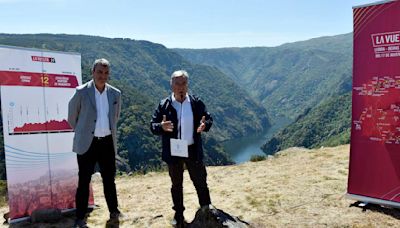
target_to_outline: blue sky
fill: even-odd
[[[93,35],[113,38],[117,37],[149,41],[162,44],[169,48],[206,48],[231,47],[276,46],[285,43],[308,39],[316,37],[342,34],[352,32],[352,6],[367,4],[376,1],[370,0],[243,0],[116,0],[111,1],[99,0],[0,0],[0,33],[60,33]]]

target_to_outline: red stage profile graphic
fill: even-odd
[[[8,131],[8,135],[35,134],[60,133],[74,132],[73,130],[65,118],[61,118],[66,115],[65,111],[62,113],[60,113],[60,108],[58,103],[50,103],[45,107],[40,105],[34,106],[26,102],[22,103],[24,101],[20,99],[16,101],[9,102],[8,110],[7,115],[8,119],[7,123]],[[47,92],[50,94],[53,94],[52,90]],[[32,92],[31,98],[35,96]]]
[[[53,133],[70,132],[74,130],[70,127],[70,126],[66,120],[59,121],[55,120],[53,120],[43,123],[29,123],[25,124],[21,127],[15,127],[13,133],[9,133],[12,135],[13,134],[22,134],[43,133]]]

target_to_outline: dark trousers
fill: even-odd
[[[91,175],[93,174],[96,163],[98,163],[103,182],[104,193],[109,211],[110,213],[114,212],[118,212],[118,205],[115,181],[116,168],[115,159],[115,155],[112,137],[111,135],[100,139],[94,138],[88,151],[82,155],[77,155],[78,166],[79,170],[79,178],[78,187],[76,193],[76,215],[77,219],[84,219],[87,210],[89,197],[89,187],[91,179]]]
[[[194,185],[197,192],[199,203],[201,207],[207,205],[211,204],[211,201],[209,191],[206,180],[207,174],[206,169],[203,163],[199,161],[194,161],[190,159],[184,158],[178,158],[176,163],[168,164],[169,172],[170,177],[172,182],[172,186],[171,191],[173,203],[174,204],[173,208],[178,216],[183,216],[183,212],[185,208],[183,204],[183,180],[184,164],[186,164],[190,177]]]

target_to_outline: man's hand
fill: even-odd
[[[173,128],[173,123],[171,121],[167,121],[166,119],[166,115],[163,115],[163,119],[161,123],[162,129],[167,132],[172,132],[174,127]]]
[[[206,119],[205,121],[205,116],[202,116],[202,118],[200,122],[200,125],[197,129],[197,133],[202,133],[200,132],[204,131],[205,127],[205,123]]]

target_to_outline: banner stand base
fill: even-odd
[[[15,224],[21,222],[27,221],[31,219],[31,217],[29,216],[25,217],[13,219],[9,219],[8,221],[8,224]],[[67,212],[72,212],[76,210],[75,208],[70,208],[72,209],[65,209],[61,211],[62,214],[69,213]],[[89,204],[88,209],[93,210],[99,208],[99,206],[95,205],[90,205]]]
[[[384,200],[370,197],[362,196],[348,193],[344,196],[348,199],[351,199],[359,201],[366,203],[369,203],[381,205],[396,208],[400,208],[400,203],[395,202],[386,200]]]

